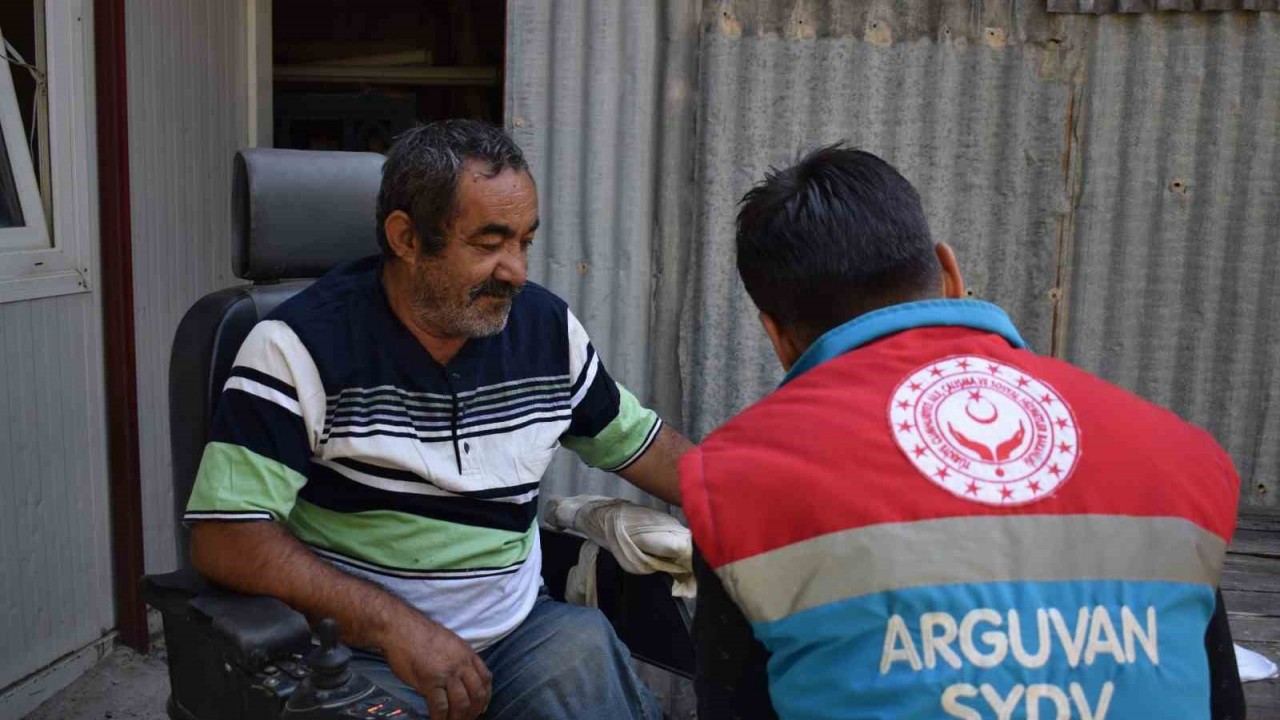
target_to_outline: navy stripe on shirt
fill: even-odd
[[[538,502],[536,498],[523,503],[504,503],[466,497],[444,497],[395,492],[369,486],[350,480],[330,468],[312,463],[307,483],[299,492],[299,497],[314,505],[336,512],[351,513],[374,511],[393,511],[465,525],[517,532],[526,532],[536,518]]]
[[[320,444],[326,444],[330,439],[343,438],[362,438],[380,436],[414,439],[424,443],[452,443],[453,436],[446,431],[437,430],[431,435],[420,432],[409,426],[403,426],[403,429],[396,430],[383,428],[367,429],[334,430],[320,439]],[[566,409],[548,416],[531,418],[508,425],[502,424],[489,429],[467,432],[459,432],[457,436],[459,440],[510,433],[523,428],[542,423],[552,423],[570,419],[573,415]]]
[[[282,393],[295,401],[299,399],[296,389],[287,383],[275,377],[261,371],[245,366],[234,366],[229,373],[229,377],[241,377],[261,384]]]
[[[439,487],[416,473],[375,465],[350,458],[336,458],[332,462],[361,473],[375,477],[403,482],[414,482]],[[512,486],[465,492],[446,491],[462,497],[468,497],[480,499],[490,499],[519,496],[539,488],[539,483],[535,482]]]
[[[566,434],[579,437],[596,437],[616,416],[620,401],[620,394],[614,381],[601,367],[584,397],[573,410],[573,418]]]
[[[306,476],[311,464],[311,450],[303,418],[274,402],[235,388],[229,388],[220,395],[210,436],[211,441],[242,446],[262,457],[277,461]]]

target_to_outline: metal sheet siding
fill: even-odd
[[[1071,22],[1060,23],[1027,7],[997,7],[984,17],[924,3],[868,3],[855,9],[838,2],[767,3],[762,1],[706,3],[704,15],[698,121],[695,237],[681,327],[681,360],[686,418],[699,438],[775,387],[782,374],[735,271],[733,241],[736,202],[774,166],[785,167],[809,149],[840,140],[880,155],[900,169],[920,190],[936,238],[955,245],[974,295],[1004,305],[1035,350],[1051,351],[1060,228],[1068,212],[1070,177],[1064,170],[1081,51]]]
[[[1099,18],[1090,59],[1084,130],[1083,182],[1075,226],[1067,358],[1156,402],[1209,429],[1230,452],[1242,477],[1242,503],[1275,508],[1280,502],[1280,315],[1280,237],[1280,39],[1280,15],[1238,13]]]
[[[125,9],[130,117],[130,151],[137,352],[140,461],[143,489],[146,564],[149,572],[169,571],[177,565],[168,421],[168,366],[173,334],[183,313],[203,294],[241,282],[231,274],[230,188],[233,155],[247,142],[247,82],[244,3],[216,0],[130,1]]]
[[[1060,14],[1033,0],[956,4],[926,0],[816,1],[716,0],[626,4],[546,0],[512,4],[507,118],[538,174],[548,232],[535,275],[572,300],[619,376],[697,439],[773,388],[781,375],[735,272],[732,242],[735,203],[771,166],[788,164],[806,149],[841,139],[886,157],[919,187],[936,236],[956,246],[973,293],[1006,307],[1035,350],[1067,357],[1208,427],[1231,452],[1245,480],[1244,505],[1276,505],[1280,469],[1280,373],[1277,369],[1276,243],[1267,241],[1279,218],[1275,127],[1280,126],[1280,15],[1264,12],[1165,13],[1145,15]],[[561,479],[568,470],[559,464],[551,493],[610,487],[605,480]],[[614,272],[604,284],[591,279],[602,263]],[[642,122],[644,112],[663,119],[656,129]],[[1246,0],[1241,7],[1259,9],[1272,0]],[[650,184],[619,184],[622,173]],[[1183,9],[1216,9],[1204,2]]]
[[[514,137],[526,152],[538,185],[543,223],[531,256],[530,277],[566,299],[587,330],[611,375],[647,403],[655,393],[649,374],[653,356],[650,338],[655,288],[655,218],[659,192],[654,177],[661,160],[659,137],[662,124],[663,2],[558,0],[511,3],[508,21],[507,118]],[[642,493],[612,476],[585,468],[564,451],[545,476],[544,492],[547,496],[584,493],[611,494],[649,502]]]
[[[103,366],[100,295],[96,292],[0,305],[0,639],[0,689],[103,636],[114,624],[107,485]]]
[[[1260,11],[1273,11],[1280,10],[1280,0],[1048,0],[1049,11],[1057,13],[1085,13],[1090,14],[1180,12]]]

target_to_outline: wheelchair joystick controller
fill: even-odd
[[[351,651],[339,642],[337,624],[334,620],[327,618],[321,621],[317,631],[320,641],[320,646],[312,652],[308,659],[308,664],[312,668],[311,683],[316,689],[331,690],[343,687],[352,679],[348,667],[351,657]]]
[[[353,653],[340,642],[338,625],[333,619],[322,619],[317,631],[321,643],[306,659],[311,671],[287,701],[280,720],[333,720],[353,718],[361,720],[421,720],[420,716],[365,677],[351,672],[348,667]]]

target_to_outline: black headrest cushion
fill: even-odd
[[[384,157],[376,153],[338,152],[271,149],[247,149],[236,154],[233,185],[233,271],[239,278],[256,281],[319,277],[338,264],[377,253],[376,228],[376,202]]]

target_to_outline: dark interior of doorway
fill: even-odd
[[[418,124],[451,117],[464,117],[501,123],[505,42],[505,0],[335,0],[321,4],[310,0],[272,0],[274,146],[285,148],[384,152],[398,133]]]

